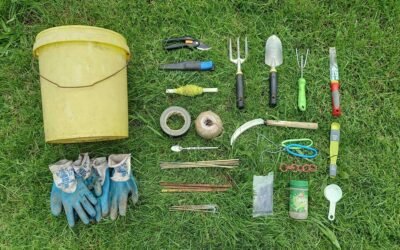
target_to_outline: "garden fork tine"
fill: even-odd
[[[245,54],[244,58],[240,58],[240,40],[238,36],[237,41],[237,58],[235,59],[233,58],[232,51],[232,41],[233,40],[229,39],[229,58],[231,62],[237,65],[236,80],[236,87],[237,107],[240,109],[244,108],[244,78],[243,73],[241,70],[241,64],[247,59],[248,55],[248,45],[247,36],[245,39]]]

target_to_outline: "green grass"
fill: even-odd
[[[335,247],[328,236],[334,234],[343,249],[398,249],[400,244],[399,126],[400,116],[399,54],[400,6],[399,1],[246,1],[138,1],[20,1],[2,0],[0,7],[0,248],[96,248],[164,249],[291,248],[302,249],[309,248],[330,249]],[[49,145],[44,142],[41,102],[37,62],[32,56],[31,50],[37,33],[47,28],[70,24],[92,25],[111,29],[125,35],[134,58],[128,68],[130,135],[129,139],[119,141],[70,145]],[[68,227],[65,216],[56,219],[49,213],[49,194],[52,180],[48,165],[62,158],[75,159],[80,152],[89,152],[92,157],[120,153],[132,153],[134,171],[140,186],[140,203],[135,207],[129,207],[127,216],[114,221],[107,219],[96,225],[86,226],[79,222],[73,230]],[[185,137],[170,139],[160,130],[158,119],[163,110],[172,104],[187,108],[194,120],[199,113],[209,109],[219,114],[224,122],[225,131],[221,137],[209,142],[197,137],[193,126]],[[277,170],[280,163],[303,162],[288,156],[263,153],[268,145],[263,136],[277,142],[290,138],[312,137],[320,153],[315,161],[320,171],[312,174],[281,173]],[[227,39],[248,35],[250,58],[242,65],[246,80],[247,101],[245,111],[235,109],[234,81],[235,67],[227,58]],[[278,69],[280,75],[279,104],[274,110],[267,106],[267,86],[268,68],[264,63],[264,41],[274,33],[281,38],[284,48],[284,64]],[[252,175],[266,175],[271,170],[275,170],[274,201],[274,216],[252,219]],[[221,182],[229,174],[238,186],[228,192],[216,194],[160,194],[159,181]],[[268,118],[319,122],[318,131],[265,127],[254,128],[239,138],[233,149],[229,146],[230,136],[239,125],[252,118]],[[288,182],[292,179],[309,180],[309,220],[301,223],[288,218]],[[231,171],[209,170],[178,170],[160,171],[159,161],[186,161],[234,158],[241,158],[241,167]],[[341,82],[342,117],[335,119],[331,116],[328,49],[331,45],[337,48]],[[217,71],[210,73],[190,73],[162,72],[157,69],[159,64],[188,59],[213,59]],[[295,55],[295,47],[312,49],[304,75],[307,80],[307,111],[301,114],[297,109],[297,80],[299,76]],[[162,50],[162,38],[192,34],[213,47],[207,52],[183,50],[167,53]],[[342,132],[338,164],[340,174],[334,181],[327,176],[330,123],[339,120]],[[164,95],[164,89],[194,82],[205,87],[218,87],[221,92],[193,98]],[[328,203],[323,196],[323,188],[330,183],[336,183],[342,187],[344,195],[337,207],[336,219],[333,223],[327,220]],[[221,211],[215,215],[167,212],[169,205],[217,203]],[[190,152],[175,154],[168,149],[178,143],[184,146],[201,145],[220,146],[221,150],[210,152]]]

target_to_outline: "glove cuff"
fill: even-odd
[[[91,174],[91,167],[89,155],[88,153],[83,153],[85,154],[80,154],[78,160],[74,161],[72,165],[73,165],[73,168],[77,176],[82,177],[85,181]]]
[[[56,186],[58,188],[67,193],[71,193],[75,192],[77,185],[77,179],[76,181],[74,170],[72,166],[72,161],[67,160],[63,159],[49,166],[49,168],[53,175],[53,179]]]
[[[92,166],[98,176],[98,180],[101,184],[102,187],[103,185],[105,180],[106,172],[108,168],[107,161],[106,157],[101,157],[93,159]]]
[[[128,181],[130,177],[131,173],[131,155],[129,154],[113,154],[115,155],[110,155],[108,159],[108,165],[110,168],[114,168],[114,172],[112,178],[111,176],[111,180],[119,182],[126,181]]]

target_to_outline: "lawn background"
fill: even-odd
[[[400,104],[399,69],[400,1],[226,1],[98,1],[94,0],[80,1],[18,1],[2,0],[0,4],[1,25],[0,30],[0,248],[115,248],[148,249],[209,248],[217,249],[236,248],[312,248],[327,249],[334,248],[331,238],[334,234],[343,249],[398,249],[400,244],[399,133]],[[44,137],[37,61],[31,55],[36,34],[47,28],[72,24],[91,25],[111,29],[125,36],[133,56],[128,69],[130,138],[122,141],[68,145],[44,144]],[[132,153],[134,172],[139,184],[140,200],[138,205],[129,207],[127,215],[114,222],[107,218],[98,224],[88,226],[79,222],[72,230],[67,226],[65,215],[55,219],[50,213],[49,196],[52,178],[47,166],[63,158],[76,159],[80,152],[89,152],[92,157],[105,156],[114,153]],[[170,105],[186,107],[194,120],[200,112],[211,109],[222,117],[225,130],[222,136],[209,142],[197,137],[193,126],[186,136],[172,140],[162,133],[158,122],[161,112]],[[285,155],[262,153],[269,145],[264,136],[278,143],[283,139],[308,137],[313,139],[320,153],[315,162],[319,167],[319,172],[311,174],[282,173],[277,170],[280,163],[303,162]],[[279,105],[274,110],[268,107],[267,86],[268,68],[264,63],[264,41],[275,33],[283,40],[284,62],[280,68]],[[249,40],[249,58],[243,65],[246,82],[246,110],[238,111],[235,106],[234,82],[235,67],[227,58],[227,39],[247,36]],[[275,171],[274,196],[274,216],[252,219],[252,175],[265,175],[270,171]],[[238,186],[225,193],[211,194],[161,194],[158,181],[193,182],[222,182],[229,174]],[[257,127],[243,134],[232,149],[229,145],[230,136],[239,125],[254,118],[267,118],[318,122],[320,128],[316,131],[267,127]],[[186,160],[241,158],[240,168],[230,171],[209,170],[159,171],[159,161]],[[309,220],[300,222],[288,218],[288,184],[291,179],[309,180]],[[342,117],[336,119],[331,116],[328,49],[336,46],[340,73]],[[297,80],[299,76],[295,54],[295,47],[312,49],[305,72],[307,83],[307,111],[302,113],[297,110]],[[216,65],[215,72],[198,73],[164,72],[157,69],[160,64],[176,61],[212,59]],[[192,35],[213,47],[207,52],[183,50],[166,53],[162,48],[162,38]],[[338,164],[339,175],[334,181],[327,176],[330,125],[334,120],[341,123],[341,138]],[[220,92],[194,98],[164,95],[164,89],[193,82],[204,87],[218,87]],[[324,187],[331,183],[339,184],[345,194],[338,204],[334,223],[327,220],[328,203],[323,196]],[[221,208],[218,214],[170,213],[169,205],[215,203]],[[219,151],[174,153],[168,149],[175,144],[186,146],[201,145],[220,146]]]

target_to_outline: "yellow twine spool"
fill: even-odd
[[[185,96],[190,96],[192,97],[197,95],[201,95],[203,92],[203,88],[196,85],[189,84],[191,85],[187,85],[177,88],[176,90],[176,94],[179,94]]]

